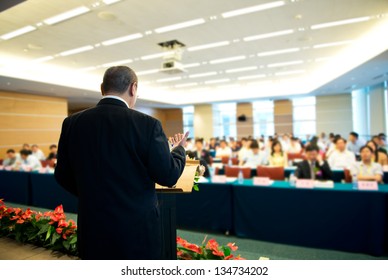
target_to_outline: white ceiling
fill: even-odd
[[[108,5],[104,1],[76,0],[59,1],[29,0],[0,13],[0,89],[66,97],[74,104],[93,104],[100,98],[99,87],[106,64],[126,60],[131,62],[126,64],[139,73],[139,83],[140,104],[149,106],[190,104],[234,100],[240,101],[268,98],[279,98],[304,94],[325,94],[349,92],[353,89],[376,84],[388,79],[388,0],[288,0],[282,1],[260,0],[171,0],[167,1],[145,0],[141,1],[124,0]],[[182,50],[182,64],[195,67],[185,67],[186,73],[168,74],[160,71],[163,57],[145,60],[145,56],[165,52],[157,43],[176,39],[186,45]],[[76,17],[51,25],[44,23],[46,19],[82,6],[91,10]],[[232,17],[223,13],[274,2],[278,7]],[[195,20],[201,24],[158,34],[158,28]],[[30,25],[35,30],[10,39],[1,39],[2,35]],[[133,34],[141,38],[107,46],[102,42]],[[338,25],[327,28],[315,28],[318,24],[336,22],[357,18],[360,22]],[[289,34],[249,41],[249,37],[280,31]],[[89,45],[90,50],[66,56],[60,53]],[[194,51],[190,48],[219,42],[223,46]],[[217,59],[236,58],[234,61],[217,63]],[[140,74],[149,70],[158,71],[151,74]],[[285,52],[267,56],[272,51]],[[333,46],[324,46],[330,43],[339,43]],[[209,76],[195,77],[205,73]]]

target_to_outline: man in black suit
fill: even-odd
[[[116,66],[106,70],[101,87],[103,97],[96,107],[72,115],[64,120],[59,142],[57,166],[55,172],[55,177],[59,184],[79,198],[78,211],[78,246],[79,254],[82,259],[160,259],[162,246],[160,216],[154,182],[166,186],[174,186],[185,167],[185,151],[183,146],[188,135],[177,134],[170,140],[173,144],[172,151],[159,121],[147,115],[133,110],[137,96],[137,77],[133,70],[125,66]]]
[[[205,168],[204,178],[205,177],[210,177],[210,174],[208,166],[211,162],[210,157],[211,157],[209,152],[207,150],[203,149],[203,139],[201,138],[197,138],[195,141],[195,151],[191,151],[188,153],[189,157],[200,161],[200,164],[204,166]]]
[[[332,172],[327,162],[322,160],[321,156],[319,154],[319,150],[318,146],[314,145],[309,145],[306,149],[306,155],[307,159],[298,164],[297,168],[295,172],[295,176],[300,179],[326,180],[332,180],[333,177]]]

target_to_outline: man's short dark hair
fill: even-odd
[[[336,137],[334,141],[334,142],[336,145],[339,140],[343,140],[345,144],[347,143],[346,139],[345,139],[340,136],[338,137]]]
[[[364,147],[363,145],[360,149],[360,154],[364,149],[368,149],[372,154],[374,154],[373,149],[370,147],[366,145]]]
[[[358,139],[359,138],[359,134],[355,132],[350,132],[350,136],[351,135]]]
[[[319,152],[319,147],[316,145],[308,145],[306,148],[306,152],[316,151]]]
[[[203,138],[196,138],[195,141],[195,143],[199,142],[199,143],[203,144],[204,140]]]
[[[13,149],[8,149],[6,153],[8,154],[9,153],[15,153],[15,150]]]
[[[253,139],[251,142],[250,147],[252,149],[258,149],[259,148],[259,144],[258,144],[257,140]]]
[[[56,148],[57,148],[57,145],[53,144],[51,145],[50,145],[49,149]]]
[[[24,155],[27,156],[31,154],[31,151],[30,151],[26,149],[22,149],[20,152],[20,155]]]
[[[126,91],[131,84],[138,81],[137,77],[134,71],[130,68],[126,66],[114,66],[107,69],[104,74],[103,81],[101,87],[103,94],[111,92],[122,93]]]

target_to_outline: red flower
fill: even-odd
[[[218,250],[219,245],[215,239],[210,239],[212,240],[209,240],[206,246],[207,249],[216,250]]]
[[[61,228],[56,228],[56,232],[59,234],[61,234],[63,229]]]
[[[184,247],[199,254],[202,254],[202,250],[198,245],[194,244],[191,244],[189,243]]]
[[[233,259],[233,255],[228,255],[230,256],[225,257],[225,260],[228,260]]]
[[[238,248],[239,247],[234,245],[236,244],[234,243],[229,242],[227,245],[232,251],[236,251]]]
[[[224,252],[220,251],[217,249],[216,250],[212,250],[212,254],[216,256],[224,257]]]

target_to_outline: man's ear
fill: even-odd
[[[101,92],[103,96],[105,95],[103,87],[103,83],[101,83],[100,88]]]
[[[135,95],[137,88],[137,82],[132,83],[129,87],[129,94],[131,97],[135,96]]]

